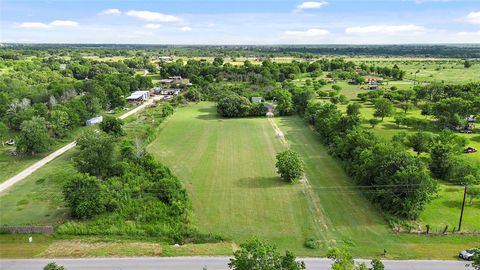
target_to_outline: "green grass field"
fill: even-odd
[[[376,208],[369,203],[353,185],[337,161],[330,157],[311,129],[299,117],[285,117],[275,118],[275,122],[285,134],[288,145],[304,158],[309,187],[300,183],[290,184],[282,183],[275,172],[275,154],[286,147],[278,139],[272,126],[266,118],[221,119],[217,117],[213,103],[201,103],[179,109],[171,119],[165,123],[158,137],[147,149],[168,166],[185,182],[192,200],[195,224],[203,231],[219,234],[238,243],[254,236],[270,240],[281,248],[287,248],[305,256],[323,256],[328,247],[336,245],[346,246],[357,256],[371,257],[378,256],[386,247],[390,258],[417,258],[428,256],[432,258],[452,258],[458,249],[478,242],[478,238],[454,236],[444,237],[428,237],[393,233]],[[320,250],[307,250],[303,245],[307,237],[313,237],[319,240]],[[441,251],[432,252],[429,247],[441,247]]]
[[[194,219],[203,231],[212,232],[237,241],[242,241],[256,235],[267,235],[282,246],[301,246],[305,238],[315,235],[315,222],[311,215],[300,184],[293,185],[282,182],[275,172],[275,154],[285,148],[275,136],[271,124],[263,118],[241,119],[232,119],[226,120],[217,118],[214,108],[211,104],[203,103],[180,109],[164,126],[157,139],[148,147],[148,151],[171,168],[185,182],[193,202]]]
[[[75,171],[70,160],[73,154],[72,149],[65,154],[49,163],[19,183],[0,194],[0,225],[6,224],[9,225],[55,225],[67,218],[67,210],[64,205],[63,200],[63,196],[61,192],[65,179]]]

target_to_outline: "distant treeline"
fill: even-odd
[[[115,55],[122,54],[126,51],[151,51],[156,53],[168,55],[205,57],[210,56],[221,56],[244,57],[251,56],[255,57],[292,56],[309,58],[315,55],[321,55],[368,56],[401,56],[424,57],[442,57],[465,58],[480,58],[480,44],[430,45],[426,44],[396,45],[277,45],[266,45],[262,46],[250,45],[235,45],[230,46],[224,45],[215,46],[211,45],[157,45],[135,44],[18,44],[8,43],[3,45],[2,50],[13,49],[34,50],[63,50],[67,49],[96,52],[103,51],[111,55]]]

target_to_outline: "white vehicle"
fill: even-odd
[[[480,248],[473,248],[475,249],[464,250],[459,253],[459,257],[465,260],[469,260],[467,261],[473,260],[473,257],[477,254],[479,254],[480,256]]]

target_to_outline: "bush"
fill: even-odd
[[[319,244],[317,240],[313,238],[309,238],[307,239],[306,240],[304,244],[305,246],[306,247],[310,249],[317,249],[319,248]]]
[[[43,270],[65,270],[67,269],[62,266],[58,265],[54,262],[50,262],[52,263],[49,263],[43,267]]]

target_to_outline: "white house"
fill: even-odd
[[[158,59],[163,62],[169,61],[172,60],[172,57],[168,56],[159,56]]]
[[[101,116],[97,116],[87,120],[86,122],[86,126],[90,126],[101,123],[103,121],[103,117]]]
[[[133,92],[130,96],[126,98],[129,101],[143,101],[148,99],[150,95],[150,92],[148,91],[135,91],[137,92]]]

